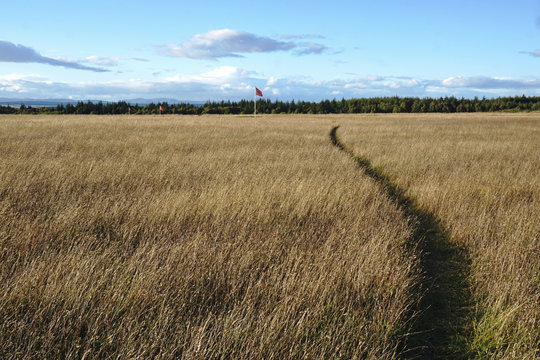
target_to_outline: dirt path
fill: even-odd
[[[337,134],[338,125],[330,131],[330,139],[333,145],[348,154],[367,175],[377,182],[386,194],[403,212],[414,229],[408,245],[412,253],[418,255],[423,278],[418,290],[424,295],[414,312],[418,314],[411,333],[404,338],[403,353],[407,358],[422,359],[465,359],[469,357],[466,335],[472,314],[472,303],[468,281],[470,263],[467,252],[453,244],[437,216],[423,209],[413,199],[406,195],[406,189],[401,188],[379,170],[366,158],[355,154],[341,142]]]

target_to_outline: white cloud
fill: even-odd
[[[85,61],[92,64],[102,66],[117,66],[119,62],[119,58],[109,57],[91,56],[85,57]]]
[[[238,81],[248,76],[249,72],[243,69],[237,67],[231,66],[222,66],[215,69],[202,73],[198,75],[176,75],[163,79],[167,82],[188,83],[215,84],[214,85],[224,84],[230,82]]]
[[[268,79],[268,80],[266,84],[269,86],[276,85],[278,81],[278,79],[272,76]]]
[[[316,43],[312,42],[300,42],[302,43],[298,43],[298,47],[295,51],[295,54],[300,55],[316,54],[320,54],[328,49],[327,47],[321,44]]]
[[[118,99],[167,97],[185,100],[230,99],[239,99],[244,98],[251,93],[252,85],[263,80],[253,77],[257,73],[231,66],[223,66],[197,75],[177,75],[154,81],[150,81],[138,79],[132,79],[120,81],[71,83],[63,82],[53,82],[40,76],[15,74],[0,76],[0,97],[13,97],[25,93],[25,97],[38,98],[50,98],[52,93],[57,98],[91,99],[113,100]]]
[[[540,89],[540,80],[532,78],[526,79],[520,79],[497,77],[492,77],[478,76],[476,77],[450,77],[445,79],[440,82],[440,85],[446,88],[465,88],[489,90],[502,89]]]
[[[223,66],[195,75],[186,75],[180,74],[155,80],[130,79],[121,81],[68,83],[69,82],[54,82],[47,78],[34,74],[10,74],[0,76],[0,97],[18,98],[66,98],[70,96],[75,99],[118,100],[122,99],[163,97],[190,101],[251,99],[254,85],[262,89],[266,98],[309,100],[319,101],[323,99],[380,96],[449,96],[468,97],[490,95],[540,95],[540,79],[522,79],[491,77],[451,77],[440,80],[426,80],[408,77],[390,76],[375,76],[344,78],[324,81],[301,77],[290,76],[285,78],[269,77],[234,66]]]
[[[40,75],[36,74],[25,74],[11,73],[13,74],[1,75],[0,76],[0,81],[13,81],[31,79],[37,79],[44,78]]]
[[[242,78],[248,75],[247,71],[237,67],[231,66],[223,66],[213,70],[209,71],[201,74],[198,78],[206,82],[213,83],[217,81],[218,82],[225,80],[229,80]]]
[[[457,77],[451,77],[445,79],[441,81],[441,85],[445,87],[463,87],[467,86],[467,81],[469,81],[465,78]]]
[[[131,60],[136,61],[147,62],[148,60],[140,58],[130,57],[109,57],[93,56],[89,56],[82,60],[80,61],[100,66],[106,66],[110,67],[119,65],[121,61]]]
[[[295,55],[319,54],[328,49],[324,45],[312,42],[305,42],[297,43],[290,41],[282,41],[246,32],[230,29],[221,29],[219,30],[213,30],[206,33],[193,35],[189,41],[179,44],[173,43],[157,47],[160,53],[167,56],[197,59],[214,59],[226,57],[241,57],[245,54],[250,53],[259,53],[295,50]]]
[[[283,51],[289,50],[295,47],[295,43],[274,40],[270,38],[258,36],[250,33],[229,29],[222,29],[210,31],[206,33],[194,35],[189,41],[179,44],[170,44],[160,51],[164,54],[173,57],[202,58],[213,59],[223,57],[239,57],[244,53]]]
[[[32,63],[40,63],[68,68],[98,72],[105,72],[109,70],[83,65],[78,62],[51,58],[40,55],[37,51],[29,47],[18,44],[16,44],[6,41],[0,41],[0,62]]]

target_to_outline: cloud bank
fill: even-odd
[[[506,96],[523,95],[540,96],[540,79],[532,78],[507,78],[482,76],[474,77],[453,77],[437,80],[429,80],[400,76],[376,76],[356,77],[319,81],[303,77],[276,78],[272,76],[266,77],[252,71],[233,66],[221,66],[209,71],[195,75],[185,75],[179,74],[153,81],[134,79],[120,81],[75,83],[55,82],[41,76],[32,74],[20,74],[0,75],[0,98],[49,98],[52,93],[57,98],[116,100],[135,98],[151,98],[162,97],[190,101],[252,99],[254,85],[262,90],[266,98],[286,100],[300,100],[319,101],[324,99],[384,96],[404,96],[425,97],[454,96],[458,97]]]
[[[189,41],[178,44],[173,43],[166,45],[158,46],[158,51],[162,54],[167,56],[197,59],[216,59],[226,57],[242,57],[242,54],[255,53],[262,53],[294,50],[294,54],[298,55],[319,54],[328,49],[324,45],[312,42],[298,42],[277,40],[267,37],[259,36],[251,33],[228,29],[220,29],[201,34],[194,35]],[[294,38],[304,38],[309,35],[299,35]]]
[[[109,70],[83,65],[77,62],[61,60],[43,56],[33,49],[29,47],[18,44],[16,44],[6,41],[0,41],[0,62],[34,63],[40,63],[68,68],[98,72],[107,72]]]
[[[452,77],[445,79],[441,82],[441,85],[447,88],[468,88],[490,90],[519,89],[521,90],[528,89],[540,89],[540,79],[518,79],[495,77],[486,77],[480,76],[478,77]]]

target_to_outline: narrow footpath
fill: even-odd
[[[468,359],[470,355],[467,344],[467,335],[472,314],[472,302],[468,280],[470,261],[466,251],[452,243],[439,218],[433,214],[425,210],[406,194],[406,190],[395,184],[389,177],[373,166],[367,158],[357,155],[342,143],[337,135],[338,125],[329,132],[332,144],[350,156],[364,173],[378,183],[387,196],[401,209],[414,230],[408,245],[410,251],[418,255],[423,278],[417,290],[421,292],[421,300],[411,315],[417,314],[412,331],[404,336],[402,347],[404,356],[411,359]]]

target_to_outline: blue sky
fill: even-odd
[[[0,26],[0,98],[60,98],[114,100],[141,98],[169,98],[188,101],[252,98],[255,85],[270,99],[319,100],[323,99],[380,96],[475,96],[540,95],[540,0],[400,1],[280,1],[196,1],[47,1],[19,0],[3,2]]]

